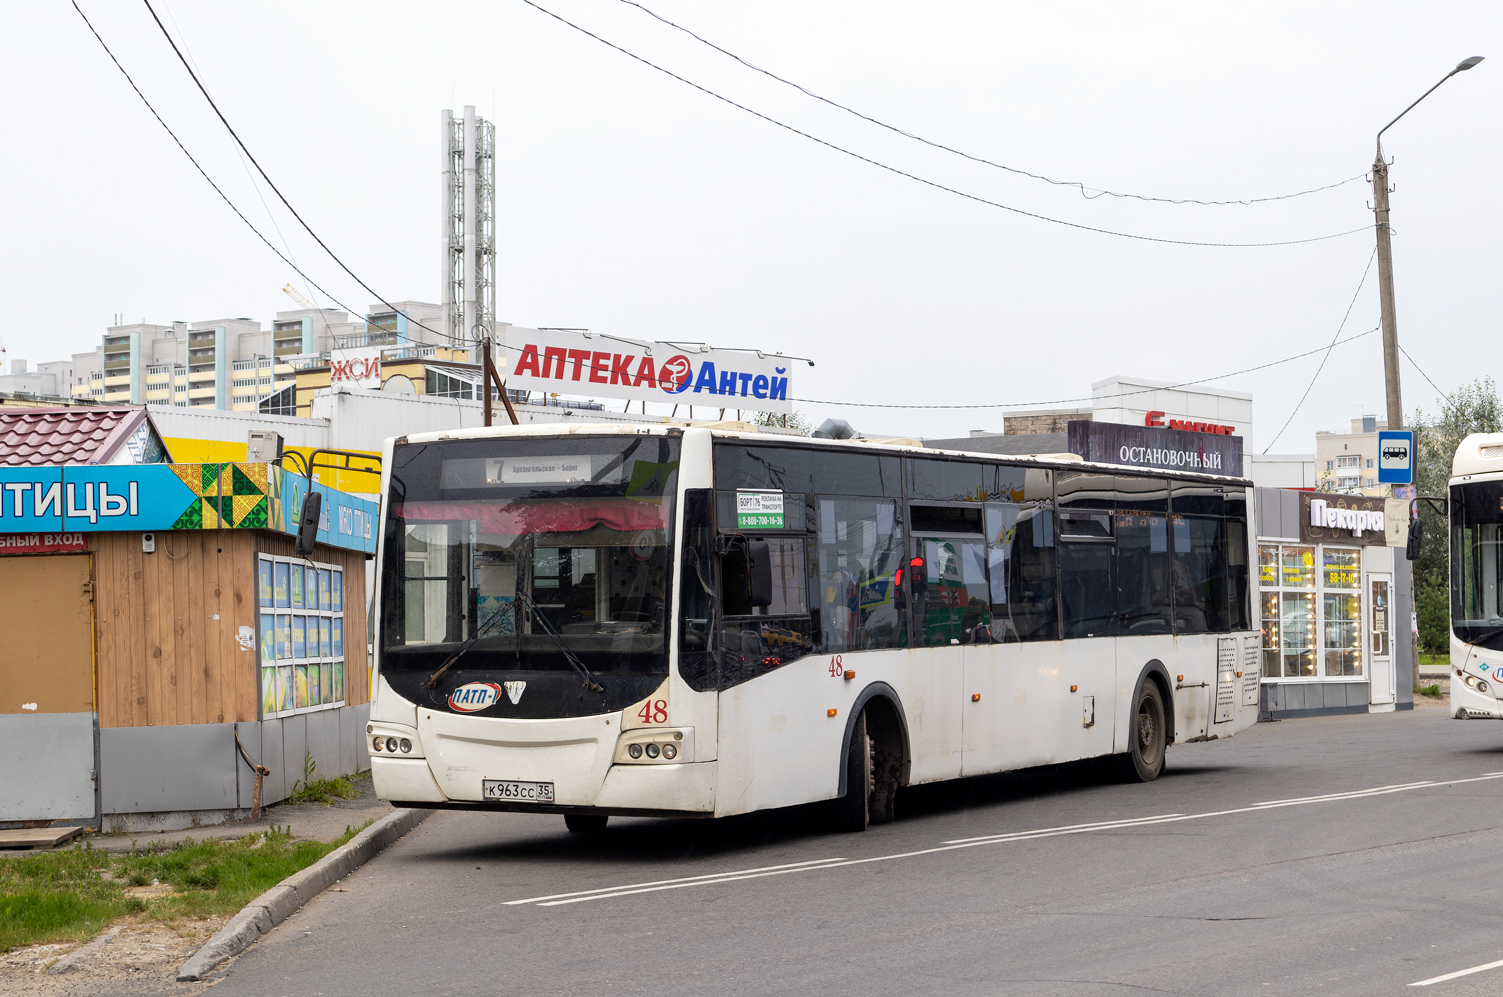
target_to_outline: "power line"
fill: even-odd
[[[921,405],[882,403],[860,403],[808,398],[791,398],[790,401],[846,407],[912,410],[963,410],[1009,408],[1025,408],[1046,405],[1120,398],[1157,391],[1167,391],[1259,371],[1329,350],[1336,345],[1343,345],[1365,337],[1379,330],[1380,326],[1375,327],[1324,347],[1236,371],[1179,383],[1100,396],[1085,396],[1025,402],[1006,402],[979,404],[947,404]]]
[[[261,231],[254,226],[207,173],[151,104],[78,5],[77,0],[69,0],[91,32],[137,95],[183,153],[203,177],[240,220],[269,248],[285,263],[311,285],[337,304],[349,311],[354,311],[320,286],[276,247]]]
[[[1288,427],[1308,396],[1324,366],[1336,341],[1350,316],[1351,311],[1364,284],[1377,253],[1376,245],[1370,257],[1361,279],[1330,345],[1326,350],[1303,395],[1280,430],[1265,448],[1264,453],[1268,453],[1272,446]]]
[[[1369,230],[1370,226],[1308,238],[1268,242],[1235,243],[1180,240],[1122,232],[1059,219],[1018,208],[962,191],[891,166],[811,134],[750,108],[681,76],[597,35],[530,0],[521,0],[526,4],[612,49],[703,93],[773,125],[833,150],[878,168],[938,190],[1026,217],[1081,230],[1153,243],[1218,248],[1263,248],[1304,244],[1328,240]]]
[[[294,217],[326,253],[360,286],[393,312],[399,311],[396,307],[373,289],[348,267],[328,246],[302,217],[285,197],[240,138],[212,98],[148,0],[142,0],[153,19],[198,88],[236,143],[263,179]],[[408,321],[429,332],[454,342],[460,341],[445,333],[441,333],[410,317]]]
[[[1432,387],[1435,390],[1440,394],[1440,401],[1455,412],[1455,406],[1450,400],[1450,396],[1436,385],[1435,383],[1399,344],[1399,349],[1410,363]]]
[[[1365,178],[1363,174],[1326,185],[1289,194],[1245,199],[1215,200],[1158,197],[1089,186],[1081,182],[1060,180],[996,162],[915,134],[809,90],[804,86],[761,67],[653,11],[635,0],[620,0],[660,22],[683,33],[754,71],[795,89],[811,98],[904,137],[983,165],[1046,182],[1053,185],[1077,188],[1085,199],[1094,199],[1103,195],[1120,198],[1181,205],[1188,204],[1211,206],[1226,205],[1248,205],[1290,199],[1337,188]]]

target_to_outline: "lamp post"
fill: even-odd
[[[1382,337],[1384,359],[1387,426],[1389,430],[1401,429],[1403,425],[1399,370],[1399,357],[1393,284],[1388,195],[1389,191],[1387,165],[1384,160],[1381,144],[1381,135],[1448,79],[1460,72],[1473,68],[1484,59],[1480,56],[1473,56],[1464,60],[1379,131],[1376,138],[1376,154],[1373,169],[1373,184],[1379,278]]]

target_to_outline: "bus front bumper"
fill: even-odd
[[[476,718],[419,710],[417,735],[422,757],[370,756],[377,797],[400,804],[535,813],[584,812],[655,815],[709,815],[715,810],[716,762],[693,762],[693,729],[678,741],[686,761],[628,764],[620,746],[656,733],[638,728],[622,733],[619,714],[540,721],[511,721]],[[554,798],[550,803],[487,799],[483,784],[497,779],[551,784]]]
[[[1483,693],[1467,685],[1462,677],[1453,675],[1450,682],[1450,709],[1453,719],[1503,719],[1503,703],[1490,693]]]

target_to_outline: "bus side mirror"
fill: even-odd
[[[767,607],[771,605],[773,592],[773,578],[769,543],[765,541],[747,541],[746,549],[749,604],[753,607]]]
[[[1423,521],[1417,517],[1410,522],[1408,539],[1406,545],[1406,559],[1410,561],[1417,560],[1420,555],[1423,539]]]
[[[301,507],[295,545],[295,553],[299,556],[306,557],[314,553],[321,510],[322,494],[311,490],[305,497]]]

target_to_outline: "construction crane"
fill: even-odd
[[[283,291],[285,293],[304,308],[311,310],[315,310],[315,306],[303,295],[289,283],[284,286]]]

